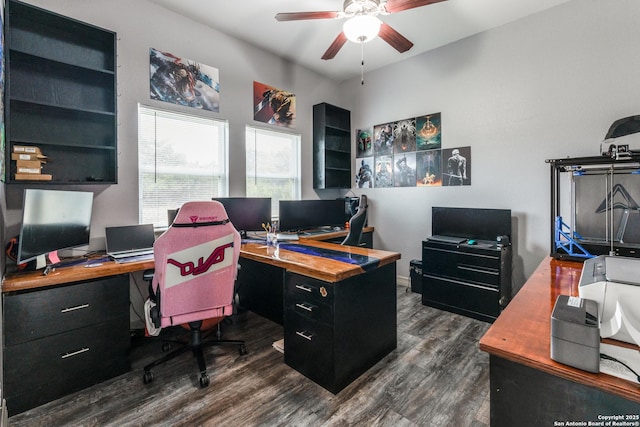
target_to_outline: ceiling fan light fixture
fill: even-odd
[[[362,43],[369,42],[378,35],[381,25],[381,20],[374,16],[368,15],[356,15],[345,21],[343,25],[343,31],[348,40],[357,43]]]

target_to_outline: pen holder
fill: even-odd
[[[266,236],[266,239],[267,245],[271,246],[275,246],[277,242],[277,234],[272,232],[268,232]]]

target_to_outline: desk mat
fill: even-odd
[[[380,261],[378,258],[371,257],[364,255],[349,253],[331,249],[314,247],[298,244],[291,244],[279,243],[278,248],[314,256],[322,257],[346,263],[360,266],[363,270],[368,271],[376,269]]]

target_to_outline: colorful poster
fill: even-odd
[[[372,156],[373,154],[373,132],[371,128],[365,129],[357,129],[355,134],[356,138],[356,157],[358,158]]]
[[[286,127],[293,128],[295,124],[296,110],[296,98],[295,94],[254,81],[253,88],[254,120],[270,124]]]
[[[429,151],[416,152],[416,186],[442,186],[442,175],[441,150],[431,150]]]
[[[416,118],[416,146],[417,150],[429,150],[441,148],[441,113],[437,113]]]
[[[182,59],[170,53],[163,52],[150,48],[150,98],[160,101],[218,112],[220,107],[220,90],[218,69],[189,60]]]

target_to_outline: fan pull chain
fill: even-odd
[[[361,85],[364,85],[364,42],[359,43],[361,44]]]

